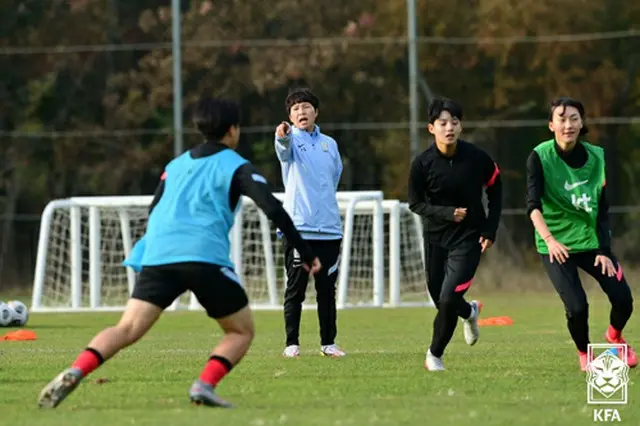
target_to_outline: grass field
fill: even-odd
[[[203,313],[178,312],[166,314],[148,336],[104,365],[90,377],[55,411],[37,409],[37,395],[44,384],[69,364],[97,330],[116,321],[118,314],[49,314],[33,315],[27,328],[38,332],[37,342],[0,342],[0,425],[201,425],[206,424],[231,425],[476,425],[593,425],[593,406],[586,405],[586,375],[578,370],[576,352],[566,329],[562,308],[555,294],[512,294],[484,297],[483,317],[509,315],[516,321],[512,326],[482,327],[481,339],[475,347],[465,346],[459,326],[445,357],[447,372],[429,373],[423,369],[424,354],[431,331],[434,309],[354,310],[339,312],[339,342],[350,355],[340,360],[319,357],[316,313],[310,310],[303,315],[302,337],[303,355],[298,359],[282,359],[283,333],[281,312],[256,312],[257,336],[249,355],[219,387],[220,394],[238,406],[233,411],[190,406],[186,391],[208,357],[209,349],[221,335]],[[618,407],[623,424],[640,425],[640,369],[630,371],[629,404]],[[592,341],[599,342],[608,322],[608,302],[596,292],[591,295]],[[628,340],[640,346],[640,322],[633,316],[625,333]],[[96,384],[97,378],[108,378],[108,383]]]

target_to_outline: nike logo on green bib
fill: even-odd
[[[566,191],[570,191],[578,187],[587,183],[588,183],[588,180],[583,180],[585,181],[576,182],[572,184],[570,184],[566,181],[565,180],[564,188]]]

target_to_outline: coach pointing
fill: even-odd
[[[334,139],[322,133],[315,123],[318,113],[319,100],[309,89],[297,89],[290,92],[285,101],[286,111],[292,124],[284,122],[277,127],[275,137],[275,151],[280,162],[285,194],[284,208],[291,216],[297,229],[309,243],[325,267],[314,276],[321,343],[321,354],[325,356],[338,357],[346,355],[335,343],[337,332],[337,319],[335,294],[342,234],[342,221],[336,197],[336,193],[343,168],[339,149]],[[284,299],[284,314],[286,333],[286,347],[282,355],[291,358],[300,356],[299,330],[302,306],[304,301],[309,278],[309,274],[302,266],[300,255],[283,236],[286,273],[287,277]]]

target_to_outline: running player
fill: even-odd
[[[588,301],[578,274],[578,267],[595,278],[611,302],[610,325],[605,334],[606,342],[626,345],[621,333],[631,315],[633,303],[631,291],[626,281],[620,264],[612,252],[606,192],[605,158],[603,149],[579,139],[588,131],[584,121],[585,108],[581,102],[564,96],[552,102],[549,114],[549,128],[555,137],[536,146],[527,161],[528,213],[535,228],[535,239],[537,248],[548,275],[565,306],[568,329],[578,350],[580,367],[584,372],[588,365],[587,353],[589,341],[588,316]],[[638,362],[635,353],[629,345],[627,361],[630,367],[635,367]]]
[[[409,201],[411,210],[426,220],[424,238],[425,265],[428,290],[438,310],[434,323],[434,330],[430,347],[426,355],[425,367],[432,371],[444,370],[442,356],[455,331],[458,316],[463,319],[465,340],[470,345],[475,344],[480,336],[477,322],[482,304],[477,301],[465,302],[464,295],[470,287],[481,258],[481,253],[490,248],[495,240],[502,207],[502,186],[498,167],[487,153],[474,145],[459,139],[462,129],[461,121],[463,114],[461,106],[450,100],[436,99],[429,106],[429,132],[435,136],[435,143],[414,159],[411,169],[409,183]],[[485,188],[488,200],[488,216],[481,201]]]
[[[303,240],[279,201],[273,196],[265,178],[256,171],[249,162],[236,153],[240,132],[240,108],[233,102],[205,97],[198,102],[193,122],[206,141],[167,164],[154,198],[145,235],[136,246],[127,262],[141,270],[134,291],[118,324],[97,334],[71,365],[42,390],[39,401],[41,407],[56,407],[74,390],[83,379],[107,360],[145,335],[168,306],[186,290],[192,291],[209,316],[217,320],[224,333],[223,339],[213,351],[201,374],[191,387],[189,394],[192,402],[209,406],[230,407],[229,403],[216,394],[215,387],[246,354],[254,337],[254,325],[246,294],[231,262],[229,234],[241,195],[249,196],[279,228],[299,252],[305,268],[315,274],[321,267],[310,246]]]

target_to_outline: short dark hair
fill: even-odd
[[[291,109],[295,104],[306,102],[310,103],[314,108],[314,109],[318,109],[319,105],[319,99],[310,89],[306,88],[296,88],[290,90],[285,100],[285,106],[287,114],[289,114]]]
[[[450,99],[444,98],[436,98],[431,101],[428,108],[428,115],[429,123],[432,124],[439,118],[442,112],[446,111],[459,120],[463,120],[463,111],[461,105],[454,101]]]
[[[218,140],[225,136],[232,126],[238,126],[240,123],[240,109],[237,103],[233,101],[224,99],[219,99],[209,96],[204,96],[196,103],[192,121],[199,132],[208,140]]]
[[[587,134],[589,130],[585,122],[585,110],[584,106],[582,102],[572,98],[563,96],[557,98],[552,101],[549,110],[549,116],[548,120],[553,122],[553,114],[556,108],[560,107],[564,108],[563,109],[559,116],[563,116],[567,107],[573,107],[577,109],[583,122],[583,126],[578,135],[583,135]]]

